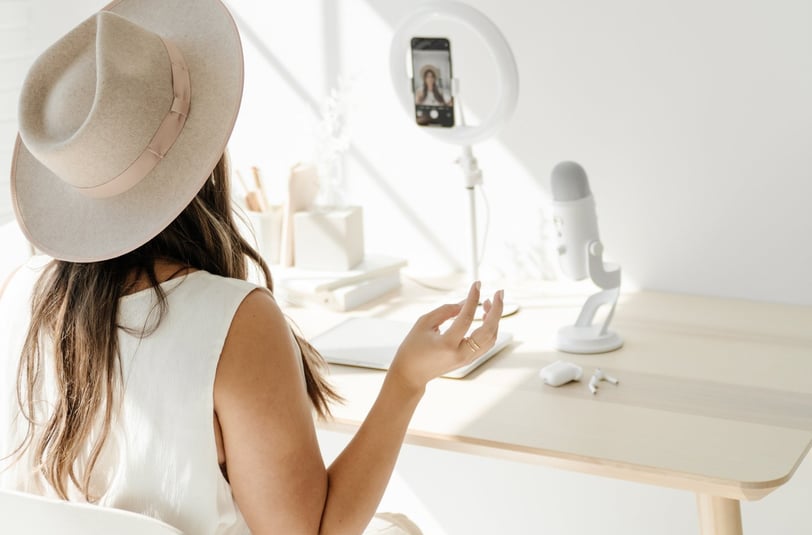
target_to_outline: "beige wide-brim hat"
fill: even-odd
[[[143,245],[167,227],[195,197],[222,156],[236,120],[243,90],[243,57],[239,34],[231,16],[220,0],[118,0],[86,20],[45,51],[32,66],[22,88],[19,110],[20,134],[17,139],[11,173],[12,198],[18,222],[33,245],[54,258],[76,262],[95,262],[120,256]]]
[[[421,81],[425,80],[425,78],[427,71],[432,71],[435,77],[435,79],[439,79],[439,72],[438,68],[433,65],[429,64],[424,64],[421,68],[419,72]]]

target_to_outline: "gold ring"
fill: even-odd
[[[477,352],[480,348],[480,346],[470,337],[465,337],[464,339],[470,348],[472,352]]]

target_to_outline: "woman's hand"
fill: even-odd
[[[495,343],[503,307],[503,291],[499,291],[494,294],[493,302],[486,300],[483,304],[485,314],[482,324],[466,338],[466,334],[473,320],[480,295],[480,285],[478,281],[472,285],[467,297],[462,303],[443,305],[420,317],[399,347],[389,371],[391,377],[400,379],[409,387],[422,391],[430,380],[469,363],[489,350]],[[446,331],[441,333],[439,329],[440,325],[456,316],[453,322]]]

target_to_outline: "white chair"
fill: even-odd
[[[0,490],[0,533],[14,535],[182,535],[181,531],[167,524],[153,518],[131,512],[81,503],[71,503],[20,492]]]

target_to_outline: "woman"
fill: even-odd
[[[416,99],[417,104],[437,106],[445,106],[446,104],[445,100],[437,85],[437,77],[433,68],[429,67],[424,69],[422,78],[423,80],[423,87],[418,93]]]
[[[242,93],[242,56],[236,27],[220,0],[120,0],[87,20],[44,52],[31,68],[21,93],[20,130],[11,177],[17,220],[31,242],[55,260],[29,262],[10,279],[0,299],[0,466],[0,487],[97,503],[153,516],[192,534],[283,533],[361,533],[371,520],[390,476],[409,421],[428,381],[477,357],[494,343],[502,304],[501,292],[485,304],[488,314],[482,325],[466,337],[480,293],[476,283],[463,303],[443,306],[421,317],[400,346],[374,406],[354,438],[332,465],[325,468],[318,447],[311,412],[324,416],[337,396],[321,375],[322,359],[306,341],[292,332],[273,297],[270,273],[259,255],[239,236],[231,213],[228,172],[224,149],[232,129]],[[248,270],[255,266],[265,276],[265,288],[246,282]],[[453,317],[453,325],[441,334],[438,326]]]

